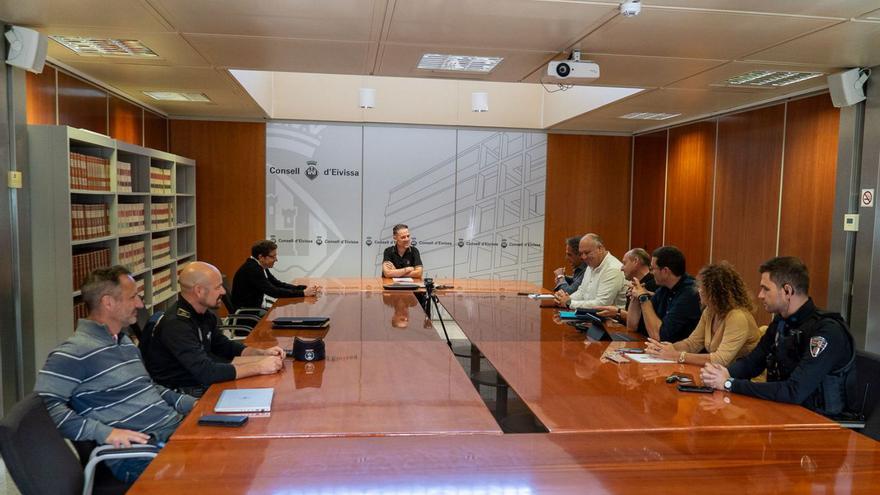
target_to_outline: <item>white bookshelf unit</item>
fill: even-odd
[[[195,162],[187,158],[118,141],[94,132],[62,126],[28,126],[29,154],[32,165],[31,215],[35,226],[33,230],[35,354],[36,362],[42,364],[49,351],[69,336],[75,327],[75,307],[84,312],[79,289],[83,277],[93,268],[109,264],[127,265],[138,283],[143,285],[143,299],[148,310],[163,309],[175,301],[178,289],[177,276],[180,267],[196,258],[196,229]]]

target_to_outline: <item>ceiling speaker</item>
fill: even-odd
[[[866,97],[863,86],[871,74],[869,69],[863,69],[855,68],[846,71],[830,75],[827,79],[833,105],[838,108],[850,106],[865,100]]]
[[[11,65],[17,67],[36,73],[41,73],[43,69],[47,53],[48,38],[37,31],[30,29],[16,26],[12,26],[5,34],[8,41],[7,57],[6,62]]]

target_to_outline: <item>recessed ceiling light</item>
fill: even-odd
[[[175,92],[165,91],[143,91],[144,94],[156,100],[165,101],[192,102],[212,102],[205,94],[201,93]]]
[[[158,58],[158,55],[138,40],[131,40],[109,39],[52,35],[50,38],[82,56],[108,56]]]
[[[821,72],[776,71],[762,70],[757,70],[735,76],[725,81],[724,84],[732,86],[745,87],[781,87],[800,82],[823,75]]]
[[[634,112],[618,117],[620,118],[638,120],[665,120],[682,115],[679,113],[663,113],[641,112]]]
[[[503,59],[503,57],[492,57],[463,55],[431,54],[423,54],[417,67],[420,69],[429,70],[467,72],[487,73],[492,71]]]

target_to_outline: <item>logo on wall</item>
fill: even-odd
[[[464,247],[465,243],[463,239],[464,238],[459,238],[457,244],[459,248]]]
[[[315,240],[316,245],[322,245],[324,241],[323,242],[322,236],[318,235],[316,238],[316,242]]]
[[[373,243],[372,237],[371,236],[367,236],[365,242],[365,243],[367,246],[371,246]]]
[[[502,247],[500,248],[506,248],[508,245],[507,239],[502,238],[500,246]]]
[[[305,171],[305,175],[311,180],[313,180],[320,174],[316,166],[318,161],[311,160],[307,162],[308,167]]]

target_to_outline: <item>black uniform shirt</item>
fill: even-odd
[[[422,266],[422,261],[418,249],[411,246],[405,250],[403,256],[399,256],[396,245],[392,245],[384,250],[383,262],[390,261],[394,266],[397,269],[408,267],[414,267]]]
[[[808,333],[800,330],[818,309],[810,298],[798,311],[784,319],[776,315],[756,347],[751,353],[733,363],[729,368],[730,376],[736,379],[730,389],[734,392],[775,401],[798,404],[815,410],[821,405],[820,386],[826,375],[845,366],[849,361],[853,352],[845,329],[833,319],[824,318],[807,328]],[[775,351],[779,372],[769,373],[767,383],[754,383],[748,380],[757,376],[767,367],[768,356]]]
[[[702,311],[695,280],[692,276],[684,274],[672,289],[662,286],[658,288],[651,300],[656,314],[662,321],[660,329],[660,341],[675,342],[686,339],[692,332],[698,323],[702,315]]]
[[[158,324],[143,356],[147,369],[155,382],[172,389],[183,387],[204,386],[217,382],[235,379],[235,368],[230,362],[234,356],[240,356],[245,347],[241,343],[230,340],[217,329],[218,323],[217,317],[209,310],[202,314],[197,313],[183,297],[179,297],[177,304],[173,305]]]

